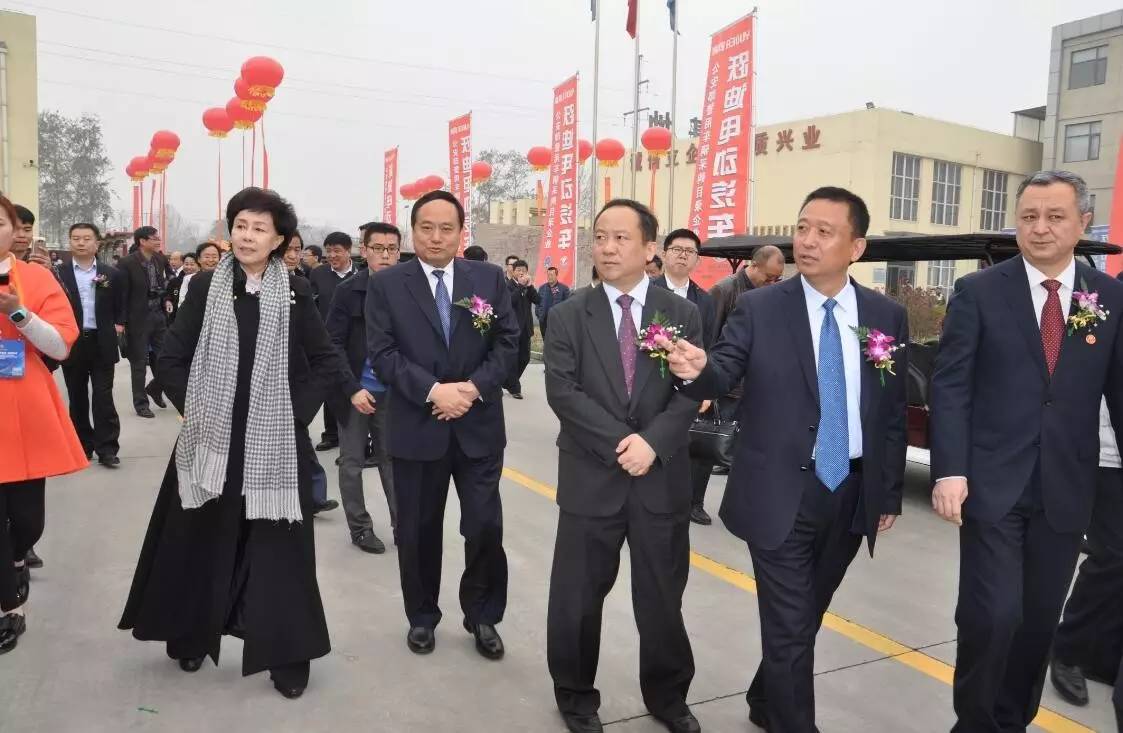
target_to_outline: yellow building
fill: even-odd
[[[36,21],[34,16],[8,11],[0,11],[0,190],[12,201],[25,206],[38,216],[38,145],[37,58]]]
[[[859,111],[763,126],[755,130],[753,181],[749,220],[751,234],[791,235],[802,199],[814,188],[825,185],[844,186],[862,196],[871,210],[871,234],[946,234],[1000,230],[1012,224],[1013,194],[1024,175],[1040,168],[1043,147],[1037,136],[1016,137],[898,111],[870,107]],[[660,159],[655,174],[654,207],[664,231],[686,225],[695,170],[696,139],[677,140],[674,160]],[[976,268],[974,262],[945,263],[860,263],[852,272],[863,283],[892,291],[901,283],[950,289],[956,277]],[[603,203],[606,192],[651,203],[652,160],[642,151],[638,157],[629,155],[621,167],[598,170],[597,201]],[[492,223],[521,224],[537,223],[534,200],[493,204]],[[668,217],[671,169],[675,176],[674,217]]]

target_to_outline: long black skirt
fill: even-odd
[[[241,487],[228,480],[221,497],[189,511],[180,505],[174,450],[155,505],[119,629],[131,630],[136,639],[168,642],[170,648],[192,648],[218,662],[221,635],[229,634],[244,640],[242,675],[322,657],[331,651],[326,622],[316,576],[310,484],[301,465],[300,498],[304,521],[298,523],[246,520]]]

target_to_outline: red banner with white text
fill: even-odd
[[[397,224],[397,191],[398,169],[398,148],[386,150],[384,164],[383,213],[382,220],[387,223]]]
[[[577,239],[578,180],[578,144],[577,132],[578,110],[578,79],[575,75],[554,89],[553,121],[551,140],[552,157],[547,198],[547,213],[534,278],[535,285],[546,281],[546,268],[557,267],[559,280],[571,287],[574,283],[574,264]]]
[[[752,127],[754,16],[748,15],[712,36],[689,224],[702,240],[747,232],[748,227],[751,152],[749,145]],[[704,258],[693,275],[696,282],[707,288],[730,271],[728,265],[717,258]]]
[[[461,203],[465,212],[465,222],[462,233],[459,255],[463,255],[465,248],[471,245],[472,211],[471,193],[472,189],[471,173],[472,159],[471,130],[471,113],[449,121],[449,139],[450,191]]]

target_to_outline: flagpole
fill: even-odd
[[[639,140],[639,116],[640,94],[639,90],[641,73],[640,40],[639,26],[640,28],[639,13],[637,9],[636,19],[634,51],[635,55],[634,68],[634,75],[633,138],[632,153],[630,164],[632,171],[632,176],[630,196],[634,200],[636,196],[637,176],[636,156],[638,152]]]
[[[591,157],[592,163],[591,195],[592,195],[590,211],[590,229],[592,219],[597,214],[598,168],[598,161],[595,151],[597,142],[599,87],[600,33],[601,27],[601,13],[597,11],[595,20],[594,62],[593,83],[592,122],[592,143],[594,147],[594,153]],[[578,278],[575,274],[575,283]]]
[[[671,104],[670,116],[671,120],[671,149],[668,161],[669,187],[667,221],[666,231],[673,231],[674,210],[676,146],[676,128],[677,112],[676,108],[677,94],[677,61],[678,55],[677,4],[672,18],[673,46]]]

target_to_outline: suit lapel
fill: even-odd
[[[589,317],[586,321],[586,328],[606,374],[613,387],[613,393],[619,398],[621,407],[626,407],[625,398],[627,394],[625,378],[619,351],[619,340],[614,330],[614,318],[605,292],[601,286],[596,286],[587,299],[586,312]]]
[[[868,361],[865,355],[865,347],[860,344],[859,364],[860,382],[860,417],[863,424],[868,416],[876,394],[880,394],[879,390],[881,386],[880,379],[876,373],[878,368],[872,363]],[[872,315],[873,305],[862,287],[853,282],[856,295],[858,323],[859,327],[876,328],[880,325]]]
[[[435,301],[424,271],[421,267],[420,261],[415,259],[413,265],[409,266],[405,273],[406,287],[440,338],[442,344],[445,343],[443,331],[436,308]]]
[[[73,270],[73,264],[72,266],[59,268],[60,277],[65,287],[73,308],[79,328],[81,328],[84,321],[84,314],[81,299],[78,290],[76,277]],[[95,293],[95,305],[96,303],[96,291]]]
[[[819,400],[817,369],[806,302],[801,277],[794,277],[784,283],[772,287],[786,287],[789,303],[786,309],[786,317],[789,334],[792,338],[798,361],[804,374],[806,383],[817,405]]]
[[[637,357],[633,388],[630,398],[629,405],[630,410],[635,408],[638,404],[640,395],[652,374],[658,371],[656,360],[651,358],[648,353],[640,351],[637,344]],[[669,291],[649,287],[645,304],[642,310],[641,323],[637,325],[637,334],[649,325],[653,319],[656,312],[659,311],[658,302],[664,294],[674,297],[679,297]]]
[[[1002,270],[1006,304],[1010,308],[1015,322],[1025,341],[1032,358],[1038,367],[1039,374],[1044,381],[1048,382],[1050,378],[1045,360],[1040,328],[1035,316],[1035,309],[1033,304],[1029,281],[1025,271],[1022,258],[1018,256],[1010,260],[1010,264]]]
[[[1086,329],[1074,334],[1069,334],[1068,324],[1066,318],[1065,329],[1061,349],[1053,377],[1056,378],[1056,374],[1064,364],[1074,359],[1080,353],[1080,345],[1085,343]],[[1073,286],[1073,297],[1069,307],[1069,316],[1073,315],[1078,307],[1075,302],[1075,292],[1096,289],[1088,284],[1090,269],[1082,263],[1076,261],[1076,268]]]
[[[452,334],[456,334],[460,319],[470,318],[470,313],[465,309],[454,306],[459,301],[468,298],[476,293],[470,270],[459,258],[453,261],[454,282],[451,297],[453,305],[450,321],[450,329]]]

